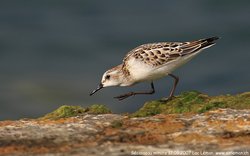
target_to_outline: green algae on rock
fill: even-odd
[[[89,107],[85,108],[84,108],[80,106],[72,106],[64,105],[60,107],[54,111],[45,115],[39,119],[55,119],[66,118],[81,115],[84,113],[95,114],[107,114],[112,112],[109,109],[103,105],[98,105],[96,104]]]
[[[112,113],[110,109],[109,109],[105,106],[104,105],[94,104],[95,105],[90,105],[92,106],[88,107],[88,111],[87,112],[91,114],[105,114]]]
[[[131,115],[133,117],[141,117],[150,116],[158,114],[163,114],[184,113],[201,113],[217,108],[222,108],[243,109],[250,109],[250,92],[246,92],[241,94],[235,95],[209,96],[196,91],[190,91],[188,92],[184,92],[179,95],[175,97],[171,100],[166,102],[167,101],[161,100],[156,100],[148,102],[145,103],[143,107],[136,112]]]

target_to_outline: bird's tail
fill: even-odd
[[[198,49],[204,49],[209,47],[217,43],[214,42],[220,38],[218,37],[210,37],[212,38],[201,39],[197,41],[201,44],[201,47]]]
[[[208,48],[214,45],[215,43],[216,45],[215,41],[219,39],[219,37],[212,37],[210,38],[202,39],[194,41],[188,42],[187,42],[182,46],[181,47],[182,51],[182,55],[185,55],[197,52],[204,49]]]

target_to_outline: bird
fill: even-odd
[[[135,92],[131,92],[114,97],[119,100],[123,100],[129,97],[142,94],[155,94],[155,89],[153,81],[164,77],[169,76],[174,79],[174,83],[169,95],[165,100],[170,100],[174,97],[174,93],[177,85],[179,81],[179,77],[173,74],[173,71],[182,65],[183,65],[189,61],[195,56],[205,49],[217,44],[214,42],[220,38],[215,36],[215,37],[206,38],[187,42],[160,42],[144,44],[137,47],[128,52],[123,59],[122,64],[116,66],[106,71],[103,75],[100,83],[97,88],[90,93],[90,97],[91,96],[103,88],[113,86],[131,86],[141,82],[150,82],[151,90],[147,91]]]

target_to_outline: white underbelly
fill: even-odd
[[[136,60],[132,60],[129,64],[130,66],[129,71],[130,69],[130,73],[134,80],[138,82],[145,81],[151,81],[157,79],[159,79],[171,73],[176,69],[182,65],[186,63],[198,53],[195,53],[195,54],[182,57],[160,66],[151,66],[144,63]]]

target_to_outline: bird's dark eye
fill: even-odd
[[[110,79],[110,75],[106,75],[105,78],[106,79]]]

